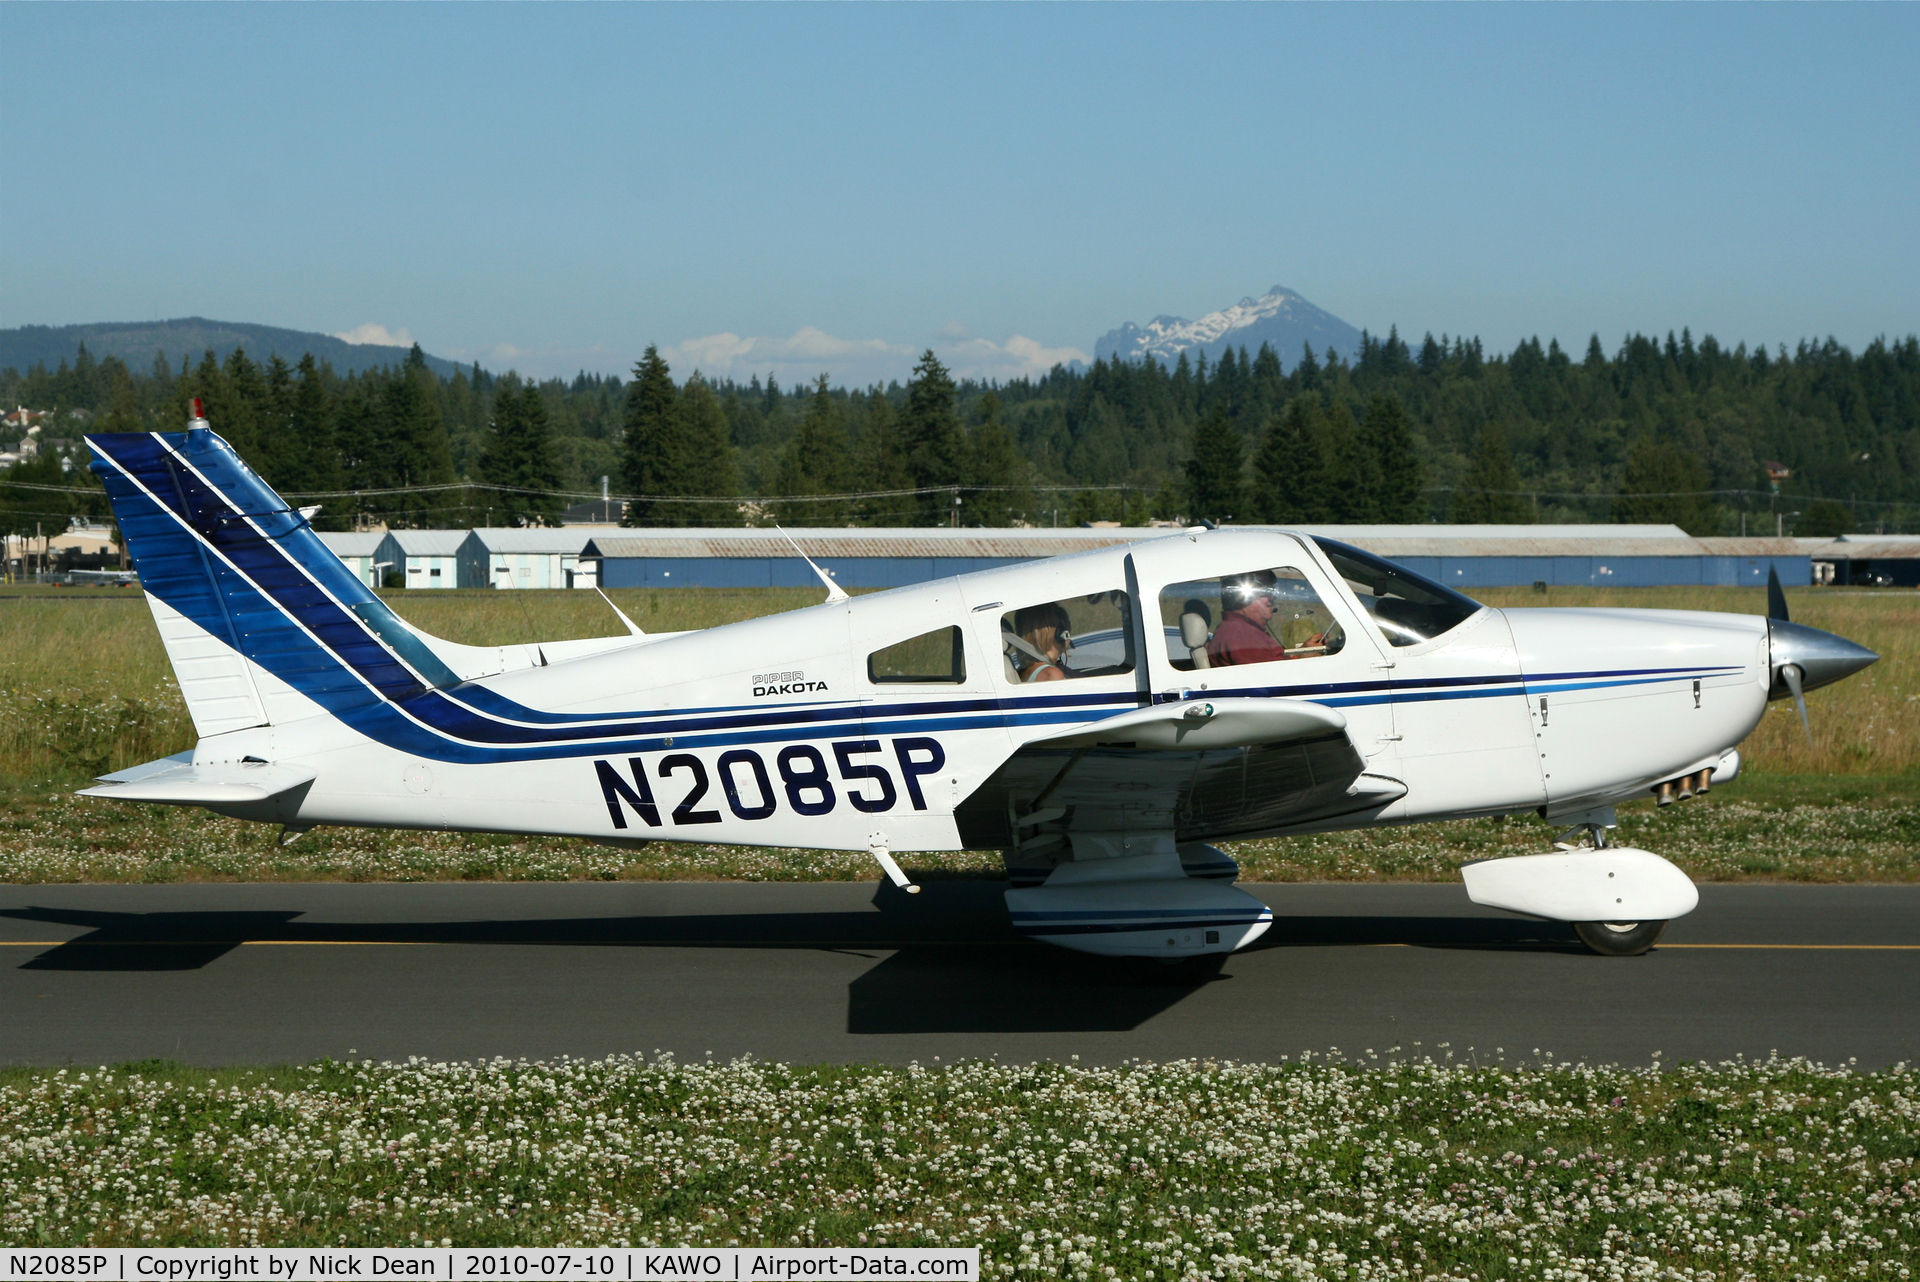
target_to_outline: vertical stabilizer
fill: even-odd
[[[320,542],[303,513],[287,505],[201,418],[184,433],[97,434],[87,438],[135,569],[139,574],[196,728],[202,736],[404,699],[460,680],[421,634],[408,627]]]

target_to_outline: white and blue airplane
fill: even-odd
[[[1635,797],[1685,798],[1730,780],[1768,702],[1841,679],[1878,657],[1843,638],[1788,622],[1777,584],[1769,617],[1669,610],[1492,608],[1335,540],[1279,529],[1189,529],[1119,546],[850,598],[827,580],[828,600],[809,608],[692,633],[646,634],[622,614],[624,633],[604,638],[476,648],[423,634],[374,595],[208,425],[197,408],[186,432],[96,435],[87,438],[199,737],[193,750],[103,777],[82,796],[193,806],[298,832],[329,825],[569,835],[623,847],[659,840],[869,851],[894,883],[913,891],[897,852],[1002,849],[1012,923],[1027,936],[1084,952],[1179,959],[1226,953],[1255,941],[1273,922],[1267,905],[1232,885],[1239,868],[1211,842],[1532,811],[1566,830],[1550,852],[1469,863],[1462,876],[1473,901],[1573,926],[1601,954],[1640,954],[1698,901],[1690,879],[1658,855],[1609,843],[1616,804]]]

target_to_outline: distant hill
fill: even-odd
[[[222,360],[237,346],[243,347],[250,358],[263,363],[276,353],[292,365],[309,352],[342,374],[401,364],[408,351],[403,347],[351,344],[331,335],[260,325],[193,317],[155,322],[98,323],[53,327],[32,325],[0,330],[0,367],[25,371],[37,361],[54,370],[63,359],[71,365],[82,342],[96,359],[115,355],[138,374],[150,372],[156,351],[164,354],[176,372],[183,356],[197,362],[209,348]],[[445,377],[459,368],[454,362],[428,355],[427,365]]]
[[[1331,346],[1350,361],[1359,353],[1361,331],[1278,284],[1260,298],[1244,298],[1237,304],[1191,321],[1181,317],[1159,315],[1144,327],[1128,322],[1096,340],[1095,357],[1138,360],[1150,355],[1163,362],[1172,363],[1182,351],[1205,353],[1214,361],[1229,346],[1256,352],[1263,343],[1270,343],[1288,371],[1299,361],[1304,344],[1310,343],[1319,356]]]

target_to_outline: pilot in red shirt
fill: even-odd
[[[1276,609],[1267,585],[1246,581],[1224,584],[1223,604],[1226,608],[1222,622],[1205,646],[1211,667],[1220,667],[1282,660],[1289,657],[1280,642],[1271,635],[1267,626]]]

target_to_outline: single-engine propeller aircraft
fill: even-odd
[[[200,739],[191,751],[105,776],[83,796],[193,806],[298,832],[323,824],[572,835],[619,846],[666,840],[869,851],[896,885],[914,891],[896,852],[996,848],[1005,852],[1011,922],[1027,936],[1083,952],[1181,959],[1244,948],[1272,925],[1268,906],[1232,885],[1239,868],[1213,841],[1535,811],[1566,830],[1550,852],[1469,863],[1462,876],[1473,901],[1569,924],[1600,954],[1639,954],[1698,901],[1692,882],[1658,855],[1609,843],[1616,803],[1655,792],[1663,803],[1730,781],[1767,703],[1837,681],[1878,658],[1844,638],[1788,622],[1776,580],[1768,616],[1638,609],[1493,609],[1349,545],[1284,529],[1189,529],[1119,546],[849,598],[823,574],[828,600],[796,611],[692,633],[646,635],[623,614],[624,633],[606,638],[478,648],[423,634],[374,595],[208,425],[197,407],[187,432],[95,435],[87,438]]]

